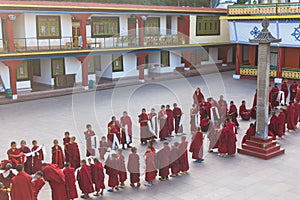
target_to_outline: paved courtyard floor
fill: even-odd
[[[63,133],[68,130],[72,135],[77,137],[82,156],[85,152],[85,143],[83,133],[87,123],[91,123],[99,138],[107,133],[106,127],[112,115],[120,117],[123,111],[127,110],[134,123],[133,132],[133,143],[138,148],[141,159],[146,147],[139,144],[139,129],[137,116],[140,112],[141,108],[145,107],[149,111],[153,106],[158,110],[161,104],[172,104],[176,101],[186,114],[184,128],[190,141],[191,137],[189,130],[189,112],[192,102],[192,96],[196,87],[200,87],[206,98],[212,96],[217,100],[222,93],[227,101],[234,100],[239,107],[241,100],[245,99],[249,108],[251,106],[257,82],[246,80],[232,80],[233,71],[223,73],[214,73],[202,76],[155,82],[147,82],[141,85],[122,87],[94,92],[71,95],[4,105],[0,106],[1,139],[0,148],[1,152],[0,159],[5,159],[7,150],[11,141],[15,140],[18,144],[24,138],[30,147],[33,139],[38,140],[39,144],[45,144],[46,150],[45,161],[50,162],[50,150],[53,139],[58,139],[62,143]],[[190,158],[190,170],[188,175],[176,177],[164,182],[156,181],[153,187],[147,188],[143,186],[138,189],[131,189],[127,180],[125,189],[113,193],[104,192],[104,196],[97,199],[122,199],[126,200],[145,199],[157,200],[162,199],[168,200],[197,199],[213,200],[228,199],[245,199],[254,200],[266,199],[270,200],[281,199],[300,199],[300,188],[299,184],[300,176],[300,161],[299,157],[300,131],[288,133],[278,142],[287,152],[283,155],[266,161],[256,158],[238,154],[231,158],[219,158],[216,153],[206,153],[208,144],[205,139],[205,162],[196,165]],[[47,183],[40,193],[39,200],[51,200],[50,188]],[[238,147],[249,122],[240,121],[240,128],[238,132]],[[172,143],[179,140],[179,137],[174,137],[168,140]],[[162,146],[161,142],[155,142],[156,149]],[[125,150],[125,158],[129,154],[129,150]],[[144,181],[143,174],[141,178]],[[105,181],[107,185],[107,176]]]

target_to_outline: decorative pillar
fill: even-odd
[[[88,69],[89,61],[91,58],[92,57],[84,56],[78,56],[80,57],[75,57],[81,62],[82,66],[82,87],[86,90],[88,90]]]
[[[225,47],[227,48],[222,48],[222,67],[226,67],[228,63],[227,62],[228,52],[229,48]]]
[[[285,52],[285,51],[284,47],[278,47],[277,67],[277,72],[276,77],[280,79],[282,79],[282,70],[284,66]]]
[[[249,48],[249,65],[251,66],[255,66],[256,60],[256,45],[250,45]]]
[[[137,64],[139,64],[138,68],[139,66],[139,81],[143,83],[145,82],[144,71],[145,58],[147,54],[148,53],[138,53],[137,55],[139,58],[140,63]]]
[[[19,60],[9,60],[7,61],[2,61],[5,65],[9,67],[10,81],[10,88],[12,91],[12,96],[13,100],[16,100],[17,98],[17,69],[18,65],[23,61]]]
[[[80,32],[82,39],[82,48],[85,49],[87,48],[87,44],[86,31],[86,21],[90,16],[90,14],[75,14],[71,16],[78,18],[80,21]]]

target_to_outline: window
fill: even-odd
[[[52,77],[55,77],[57,75],[64,75],[65,71],[64,60],[63,58],[54,58],[56,59],[51,59],[51,65],[52,73]]]
[[[36,19],[37,39],[60,39],[61,37],[61,31],[60,16],[47,16],[38,15],[37,14]]]
[[[89,61],[89,74],[93,74],[97,71],[101,71],[101,56],[93,56]]]
[[[201,52],[201,61],[209,61],[209,49],[203,49]]]
[[[162,67],[166,67],[170,66],[170,61],[169,56],[170,56],[169,52],[161,52],[161,65]]]
[[[114,54],[116,55],[112,55],[112,69],[113,67],[112,71],[114,72],[118,72],[123,71],[123,56],[119,54]]]
[[[166,34],[172,34],[172,17],[170,16],[166,16]]]
[[[144,28],[145,35],[160,35],[160,18],[158,17],[151,17],[147,18],[144,25],[145,26],[145,30]]]
[[[92,29],[91,27],[92,34],[91,34],[93,38],[102,37],[110,37],[114,35],[118,35],[119,33],[119,17],[93,17],[91,18],[92,24]]]
[[[41,71],[40,60],[31,60],[29,61],[28,62],[28,66],[31,66],[33,72],[33,76],[41,76]]]
[[[22,63],[18,65],[17,70],[17,81],[27,80],[29,79],[28,68],[27,61],[23,61]]]
[[[196,36],[211,35],[220,35],[220,21],[218,16],[197,16],[196,21]]]

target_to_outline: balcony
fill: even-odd
[[[300,11],[300,3],[281,3],[275,4],[242,4],[232,5],[228,7],[228,16],[242,16],[247,15],[245,16],[259,15],[268,16],[268,15],[272,16],[277,15],[299,15]]]
[[[57,50],[84,49],[82,47],[82,39],[75,37],[77,38],[71,37],[64,37],[60,39],[49,39],[27,38],[14,38],[15,50],[19,52],[46,51]],[[117,37],[101,38],[97,38],[87,37],[87,49],[106,49],[119,48],[138,47],[140,46],[138,37],[122,36],[115,36]],[[175,35],[166,35],[144,36],[144,46],[166,46],[181,45],[185,45],[187,40],[186,36],[179,34]],[[7,52],[7,42],[0,39],[0,51],[3,53]]]

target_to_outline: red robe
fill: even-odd
[[[201,131],[206,132],[207,132],[210,124],[210,119],[208,118],[203,118],[203,120],[202,118],[200,122],[201,130]]]
[[[15,168],[17,164],[20,164],[21,162],[21,157],[17,155],[21,154],[20,153],[20,150],[18,149],[14,149],[10,148],[7,152],[8,158],[9,161],[10,159],[13,168]],[[17,156],[19,157],[14,157]]]
[[[269,129],[273,134],[278,135],[278,117],[276,115],[272,115],[272,118],[271,116],[270,122],[268,126]]]
[[[271,98],[271,105],[273,109],[274,107],[279,105],[279,102],[277,101],[277,97],[279,93],[279,88],[275,87],[273,87],[270,92]]]
[[[166,109],[167,118],[168,130],[169,136],[171,135],[174,130],[174,120],[173,111],[170,109]]]
[[[147,142],[147,140],[151,138],[151,135],[148,128],[149,128],[147,122],[149,119],[147,114],[146,113],[142,113],[137,117],[139,118],[140,128],[140,139],[141,143],[146,142]]]
[[[44,180],[42,179],[37,179],[33,181],[34,193],[34,200],[38,200],[38,195],[40,191],[45,184]]]
[[[128,129],[128,134],[130,138],[130,142],[128,144],[132,143],[132,121],[130,117],[128,116],[124,117],[123,115],[120,120],[120,122],[124,128],[125,125],[127,125]],[[122,129],[121,142],[120,140],[121,144],[127,144],[126,140],[126,136],[125,131],[126,130]]]
[[[36,153],[35,154],[34,156],[33,154],[32,165],[32,172],[35,173],[38,171],[41,171],[42,169],[42,163],[44,159],[43,151],[42,149],[40,150]],[[31,150],[32,151],[34,151],[40,147],[38,146],[33,146]]]
[[[229,131],[227,132],[228,136],[227,146],[228,154],[231,155],[232,155],[236,153],[236,140],[237,142],[236,134],[231,132],[232,131]]]
[[[32,166],[32,156],[28,156],[30,157],[26,157],[26,160],[24,164],[24,171],[29,174],[29,175],[33,173]],[[30,153],[31,151],[29,147],[25,146],[24,148],[19,148],[19,151],[23,153]],[[22,160],[22,157],[21,158]]]
[[[78,146],[79,145],[75,142],[72,143],[68,143],[66,146],[66,151],[67,151],[69,156],[69,160],[70,166],[74,168],[74,169],[78,169],[76,168],[80,167],[80,155]]]
[[[287,98],[287,97],[289,93],[288,87],[286,82],[282,82],[281,87],[281,91],[283,91],[285,96],[285,103]]]
[[[190,147],[189,151],[192,152],[192,158],[198,160],[200,160],[203,156],[203,134],[200,130],[200,132],[196,132],[193,136],[193,137]]]
[[[170,163],[171,173],[174,174],[178,174],[180,171],[179,156],[179,151],[177,147],[174,148],[174,146],[171,150],[170,155]]]
[[[295,107],[292,105],[288,105],[287,108],[287,129],[290,130],[295,130],[296,128],[294,119],[295,117]]]
[[[170,153],[171,151],[169,146],[166,146],[159,150],[156,155],[157,159],[157,167],[159,170],[159,176],[163,177],[167,177],[169,175]]]
[[[105,142],[100,141],[99,144],[100,147],[99,148],[100,159],[104,159],[105,153],[106,153],[108,148],[109,148],[109,146],[108,142],[105,141]]]
[[[118,160],[118,172],[119,180],[122,184],[123,183],[126,181],[127,177],[127,173],[125,164],[125,160],[124,155],[120,155],[117,160]]]
[[[202,103],[203,98],[204,100],[204,96],[201,92],[197,93],[196,90],[193,95],[193,98],[194,104],[198,105],[201,101]]]
[[[282,137],[282,136],[285,132],[285,117],[286,119],[285,114],[284,112],[280,112],[279,117],[278,115],[278,120],[277,122],[278,126],[277,131],[278,129],[278,136],[281,137]]]
[[[290,85],[290,102],[294,102],[294,99],[297,93],[297,91],[298,85],[293,83],[293,84]],[[298,100],[300,100],[299,98]]]
[[[246,106],[245,104],[241,104],[239,108],[239,114],[243,120],[249,121],[248,120],[250,119],[251,115],[250,110],[248,110],[247,111]]]
[[[157,174],[157,170],[155,162],[155,156],[154,152],[150,151],[152,152],[146,152],[144,156],[145,158],[145,179],[147,182],[151,182],[151,181],[155,180]]]
[[[111,121],[108,125],[108,129],[107,140],[110,145],[112,145],[114,138],[114,137],[118,137],[117,138],[119,141],[120,143],[121,141],[120,128],[119,123],[115,122],[115,124],[111,124],[113,123]]]
[[[119,185],[118,174],[118,160],[116,159],[112,159],[109,157],[108,157],[105,163],[104,169],[105,167],[106,171],[106,175],[107,174],[109,178],[108,179],[108,186],[113,188]]]
[[[298,86],[295,98],[297,98],[299,101],[300,97],[300,90]]]
[[[140,181],[140,165],[139,161],[140,159],[138,154],[136,153],[130,153],[128,159],[128,161],[127,168],[130,174],[130,183],[139,183]]]
[[[8,192],[6,190],[0,189],[0,200],[9,200]]]
[[[250,140],[251,136],[255,136],[255,132],[256,130],[255,126],[250,126],[247,130],[242,140],[242,144],[246,142],[246,140]]]
[[[34,200],[34,188],[31,179],[30,174],[29,176],[26,172],[22,171],[23,172],[19,172],[16,176],[12,178],[12,185],[10,194],[11,196],[11,200]]]
[[[169,133],[168,122],[168,118],[165,118],[165,115],[167,115],[167,113],[162,111],[161,110],[158,114],[159,126],[160,124],[159,138],[165,138],[169,136],[170,135]]]
[[[10,170],[8,171],[4,171],[4,172],[0,174],[0,182],[2,182],[5,189],[6,188],[10,188],[12,180],[12,178],[16,175]],[[3,173],[7,173],[7,177],[6,175],[5,178]]]
[[[62,149],[59,145],[57,147],[55,146],[52,147],[52,164],[57,164],[60,169],[62,169],[64,166],[64,157]]]
[[[227,147],[228,140],[228,136],[230,133],[228,135],[229,130],[228,132],[228,128],[227,130],[226,127],[222,129],[218,140],[218,152],[222,154],[228,153],[228,145]]]
[[[48,164],[42,169],[44,180],[49,182],[51,188],[52,194],[52,200],[68,200],[67,198],[65,184],[65,176],[63,172],[61,170],[56,164]]]
[[[178,147],[179,158],[180,170],[180,171],[184,172],[189,170],[188,153],[187,151],[188,143],[186,140],[185,142],[181,142]]]
[[[195,132],[197,127],[196,122],[197,124],[195,116],[197,115],[199,111],[198,110],[197,108],[194,109],[193,107],[190,111],[190,128],[191,132]]]
[[[234,122],[236,126],[239,126],[239,124],[237,120],[238,113],[237,109],[235,105],[230,105],[229,112],[229,116],[231,117],[232,121],[233,122]]]
[[[173,109],[173,114],[175,122],[175,133],[177,134],[179,132],[183,132],[183,130],[178,129],[180,128],[179,126],[180,120],[182,113],[181,109],[177,107]]]
[[[297,126],[300,119],[300,106],[299,102],[294,102],[295,111],[294,116],[294,122],[295,126]]]
[[[86,141],[86,149],[87,147],[86,157],[88,157],[92,155],[93,156],[95,156],[95,149],[92,148],[92,136],[95,136],[95,132],[91,130],[88,130],[84,132],[85,137]]]
[[[68,199],[74,199],[78,198],[77,190],[76,187],[76,183],[75,172],[74,168],[70,167],[66,167],[68,168],[64,168],[63,173],[64,173],[66,182],[65,183],[66,195]]]
[[[103,166],[101,162],[96,163],[98,164],[92,164],[91,166],[92,176],[92,180],[95,186],[95,191],[98,192],[101,190],[99,189],[105,189],[104,179],[105,179],[104,173],[103,169],[104,170]]]
[[[77,175],[77,179],[79,187],[83,194],[88,194],[94,192],[93,183],[92,181],[91,170],[90,166],[86,165],[82,165],[80,169],[78,170]]]
[[[70,141],[70,137],[64,137],[63,140],[64,149],[65,157],[65,161],[68,162],[69,162],[69,158],[68,154],[66,150],[66,146]]]

